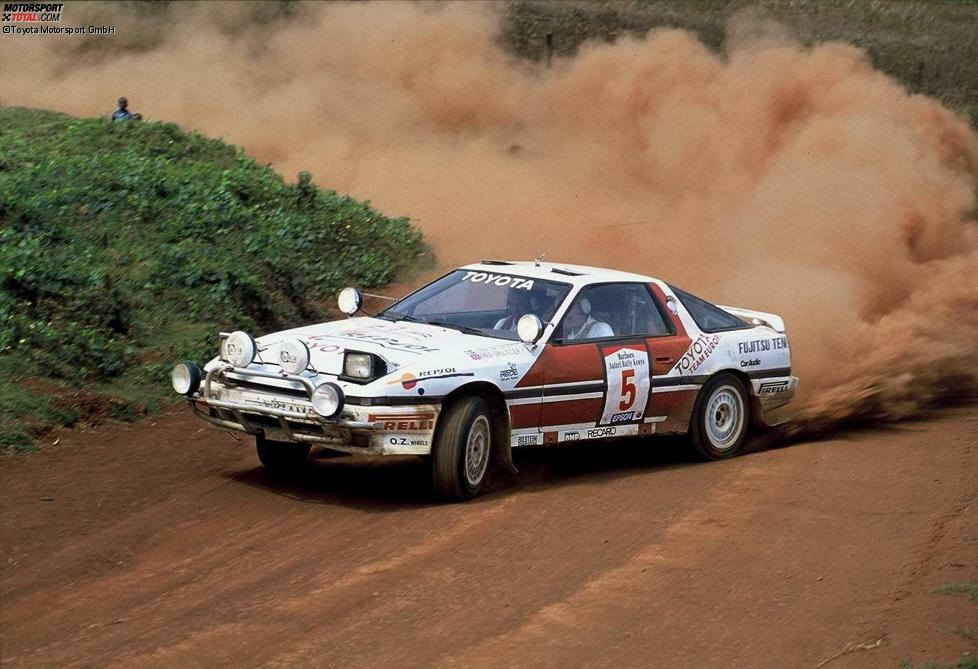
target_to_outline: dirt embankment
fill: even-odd
[[[66,435],[59,447],[5,461],[2,471],[2,660],[10,666],[182,666],[228,664],[295,666],[813,666],[853,643],[882,643],[833,660],[828,667],[896,667],[902,659],[952,662],[978,646],[954,631],[974,626],[976,606],[966,598],[932,593],[945,582],[978,581],[978,424],[973,409],[955,409],[928,421],[756,453],[721,463],[691,465],[675,442],[523,452],[518,458],[521,476],[497,481],[491,494],[465,505],[432,505],[422,464],[412,459],[357,462],[345,458],[316,460],[304,478],[285,485],[266,478],[250,448],[203,427],[181,411],[130,429]]]

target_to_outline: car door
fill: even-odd
[[[654,389],[656,376],[666,375],[690,342],[681,325],[665,307],[665,295],[654,295],[657,286],[634,282],[592,284],[577,294],[540,358],[543,398],[540,415],[544,443],[651,433],[665,418],[669,402],[660,403]]]

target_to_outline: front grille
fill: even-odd
[[[225,385],[256,390],[275,394],[288,396],[305,399],[308,399],[308,395],[305,389],[300,389],[288,388],[262,383],[259,381],[248,381],[230,378],[225,377],[222,381]]]

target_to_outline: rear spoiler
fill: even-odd
[[[783,319],[779,316],[774,314],[735,307],[716,305],[720,308],[729,313],[752,323],[759,325],[765,325],[781,333],[785,333],[785,325]]]

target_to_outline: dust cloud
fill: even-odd
[[[852,46],[833,42],[804,48],[777,31],[755,24],[733,25],[725,55],[714,54],[688,32],[668,30],[583,48],[577,56],[547,66],[518,60],[501,49],[499,5],[423,5],[402,3],[302,5],[288,17],[256,20],[269,7],[246,3],[174,4],[161,15],[114,6],[71,3],[64,11],[87,23],[119,26],[110,50],[102,38],[5,38],[0,43],[3,103],[55,109],[79,115],[108,114],[117,96],[128,95],[132,110],[230,140],[291,178],[304,168],[322,185],[366,199],[390,215],[411,215],[445,267],[486,257],[529,258],[546,251],[548,260],[611,266],[658,275],[715,301],[780,313],[788,323],[796,372],[803,383],[795,424],[808,431],[849,421],[903,418],[953,393],[971,393],[978,385],[978,230],[975,221],[978,139],[966,123],[932,99],[909,94]]]

